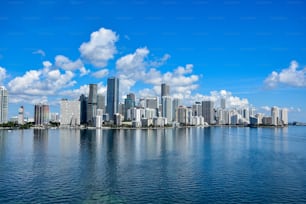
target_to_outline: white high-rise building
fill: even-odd
[[[182,100],[178,98],[173,98],[172,103],[172,120],[175,121],[176,121],[176,114],[178,107],[182,105]]]
[[[18,111],[18,124],[23,125],[24,123],[24,108],[25,107],[21,106]]]
[[[61,126],[79,126],[80,124],[80,101],[69,101],[65,99],[62,99],[60,103],[61,121]]]
[[[8,116],[8,93],[6,89],[4,88],[6,87],[1,86],[0,89],[0,124],[5,123],[6,123],[8,119],[7,120]]]
[[[281,117],[280,117],[283,124],[284,125],[288,125],[288,109],[285,108],[281,109],[281,110],[280,114],[281,112]]]
[[[278,126],[276,125],[278,125],[279,117],[279,108],[274,106],[274,107],[271,108],[271,113],[272,121],[272,125]]]
[[[162,116],[168,119],[166,120],[169,122],[173,121],[172,120],[172,100],[171,96],[163,96],[162,99],[163,104],[162,105],[163,110],[162,111]]]

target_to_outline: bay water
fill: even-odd
[[[306,127],[289,126],[284,128],[212,127],[206,127],[151,129],[104,129],[90,130],[68,129],[56,129],[0,130],[0,203],[246,203],[306,203]]]

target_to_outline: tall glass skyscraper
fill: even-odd
[[[108,78],[107,83],[107,112],[109,115],[109,119],[112,120],[114,119],[114,114],[117,113],[118,113],[119,99],[119,79],[115,77],[111,78]]]
[[[80,124],[86,124],[87,122],[87,111],[88,97],[87,97],[83,94],[82,94],[79,99],[80,103]]]
[[[90,127],[95,125],[95,120],[97,108],[97,84],[89,84],[89,94],[88,98],[87,115],[87,121]]]
[[[0,87],[0,124],[5,123],[7,122],[8,112],[8,93],[4,86]]]

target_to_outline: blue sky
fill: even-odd
[[[59,100],[62,98],[77,99],[80,93],[86,92],[88,83],[98,83],[100,93],[105,92],[107,76],[118,76],[121,80],[121,94],[123,95],[131,91],[140,96],[159,94],[159,83],[164,82],[171,84],[172,96],[183,97],[186,104],[209,97],[216,99],[221,96],[227,96],[229,106],[252,104],[260,113],[272,106],[285,107],[289,109],[289,120],[306,121],[306,2],[293,0],[220,1],[199,0],[189,1],[147,1],[143,0],[131,1],[85,1],[79,0],[69,1],[51,0],[29,1],[17,1],[0,1],[0,83],[8,89],[10,97],[9,116],[16,116],[19,105],[24,105],[29,116],[33,115],[33,104],[41,101],[49,103],[52,111],[59,112]]]

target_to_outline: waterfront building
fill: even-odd
[[[160,108],[162,116],[164,116],[163,109],[164,111],[163,104],[164,104],[163,101],[163,97],[166,96],[170,96],[170,86],[164,83],[162,83],[161,86],[161,103],[162,107]],[[172,121],[172,118],[171,119]]]
[[[19,125],[23,125],[24,123],[24,108],[22,105],[18,110],[18,123]]]
[[[87,121],[88,125],[94,127],[95,125],[95,121],[94,121],[96,116],[97,104],[97,84],[89,84],[89,93],[87,107]]]
[[[159,109],[159,102],[158,97],[146,97],[145,100],[145,105],[146,103],[145,107],[148,108],[155,109]]]
[[[209,124],[213,124],[215,123],[214,116],[214,102],[212,101],[203,101],[202,104],[202,115],[204,118],[205,122],[207,122]]]
[[[100,115],[96,115],[96,119],[95,120],[96,124],[95,127],[97,128],[101,128],[102,126],[102,121],[103,123],[102,116]],[[99,110],[101,110],[100,108]]]
[[[34,107],[34,121],[35,125],[40,126],[47,125],[49,122],[49,105],[43,104],[36,104]]]
[[[249,113],[249,109],[248,108],[244,108],[242,111],[242,117],[247,121],[249,121],[249,117],[250,117]]]
[[[249,122],[250,120],[250,125],[259,125],[259,121],[257,117],[253,116],[250,116]]]
[[[192,106],[193,117],[194,116],[202,116],[202,106],[201,102],[195,102]]]
[[[119,126],[121,126],[122,125],[123,117],[121,114],[117,113],[115,113],[114,116],[114,125]]]
[[[280,118],[281,120],[283,125],[288,125],[288,109],[284,108],[282,109],[281,110],[280,114]]]
[[[261,125],[262,123],[263,118],[263,114],[259,113],[258,113],[254,116],[256,117],[258,121],[258,125]]]
[[[105,113],[105,106],[106,108],[105,103],[105,95],[99,94],[97,94],[97,109],[99,109],[103,110],[103,113]]]
[[[173,98],[172,103],[172,121],[176,121],[176,116],[177,108],[182,105],[182,100],[178,98]]]
[[[82,94],[79,99],[80,103],[80,124],[86,124],[87,122],[87,111],[88,97],[87,97],[83,94]]]
[[[114,114],[118,113],[119,99],[119,79],[115,77],[113,77],[107,79],[107,109],[106,113],[110,114],[109,115],[110,120],[113,121],[114,119]]]
[[[133,108],[131,107],[135,107],[135,94],[131,93],[129,93],[124,101],[125,108],[124,113],[124,117],[126,121],[127,119],[127,115],[128,109]]]
[[[172,100],[171,96],[163,96],[162,99],[163,104],[162,105],[163,110],[162,111],[162,116],[165,118],[167,118],[167,121],[170,123],[172,120]]]
[[[176,121],[180,124],[186,125],[187,123],[187,107],[183,106],[179,106],[177,109],[177,112],[176,117],[177,115]]]
[[[272,125],[272,117],[263,117],[262,120],[262,124],[265,125]]]
[[[53,112],[51,112],[50,115],[50,121],[55,122],[60,122],[60,118],[59,113]]]
[[[67,99],[63,99],[60,103],[60,108],[61,118],[60,123],[62,127],[75,127],[80,125],[80,101],[68,101]]]
[[[8,93],[7,89],[3,86],[1,86],[0,89],[0,124],[7,123],[8,117]]]
[[[156,109],[146,108],[145,109],[145,118],[150,119],[154,119],[152,118],[156,116]]]
[[[272,125],[276,126],[280,123],[278,123],[279,119],[279,108],[274,106],[274,107],[271,108],[271,113],[272,121]]]

